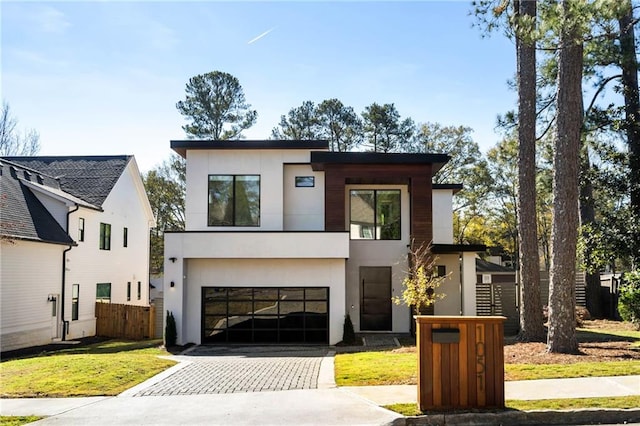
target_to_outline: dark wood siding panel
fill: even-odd
[[[418,246],[421,244],[429,244],[432,240],[432,200],[431,181],[430,177],[424,176],[416,176],[411,179],[410,193],[411,213],[411,236],[414,242]]]
[[[345,215],[346,211],[345,200],[345,177],[340,173],[326,173],[325,178],[325,231],[334,232],[345,231]]]

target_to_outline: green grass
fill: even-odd
[[[19,426],[34,422],[43,418],[39,416],[0,416],[0,426]]]
[[[505,364],[505,380],[525,380],[559,378],[596,377],[636,375],[640,374],[640,361],[613,361],[611,362],[589,362],[569,364],[544,364],[540,365],[532,364]]]
[[[138,342],[111,340],[106,342],[48,353],[37,356],[3,361],[0,365],[0,397],[62,397],[85,396],[116,395],[175,364],[173,361],[158,358],[158,355],[170,355],[164,350],[159,348],[160,340]]]
[[[623,397],[580,398],[539,400],[507,400],[505,404],[507,410],[529,411],[536,410],[556,410],[579,409],[597,408],[620,409],[630,409],[640,407],[640,396],[625,396]],[[406,416],[417,416],[425,414],[429,414],[429,412],[421,412],[416,403],[404,403],[383,406],[390,410]],[[495,410],[491,409],[486,411],[494,412]]]
[[[408,384],[417,384],[417,354],[413,352],[397,353],[388,350],[342,354],[337,354],[334,361],[335,369],[335,378],[337,386],[362,386]],[[559,378],[594,377],[633,375],[640,375],[640,361],[612,361],[610,362],[597,362],[566,364],[505,364],[505,380],[525,380]]]
[[[385,385],[392,384],[417,384],[417,356],[415,352],[403,353],[392,352],[393,351],[378,351],[337,354],[334,360],[335,380],[338,386]]]

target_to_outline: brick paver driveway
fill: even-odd
[[[174,358],[186,364],[169,376],[150,386],[137,391],[133,396],[183,395],[275,391],[299,389],[317,389],[321,361],[328,351],[326,347],[245,347],[241,348],[229,347],[198,346],[189,353]]]

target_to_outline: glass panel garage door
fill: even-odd
[[[328,343],[328,326],[329,314],[328,309],[329,289],[322,287],[314,288],[268,287],[207,287],[202,289],[202,343],[278,343],[282,344],[303,343],[324,344]]]

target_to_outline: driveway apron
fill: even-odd
[[[317,389],[321,362],[327,353],[327,347],[226,347],[198,346],[187,353],[173,358],[185,364],[166,377],[146,387],[137,387],[131,396],[140,396],[196,395],[312,389]]]

